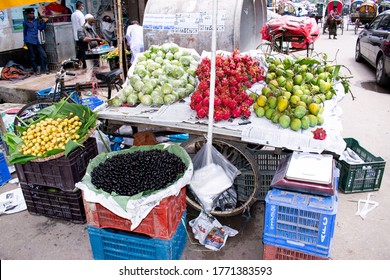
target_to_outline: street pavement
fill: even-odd
[[[328,54],[329,59],[334,58],[338,64],[342,64],[348,67],[352,73],[351,90],[355,99],[348,93],[340,103],[343,112],[341,119],[343,127],[342,137],[351,137],[359,141],[360,145],[373,154],[382,157],[387,162],[390,158],[390,128],[389,124],[390,114],[390,89],[376,87],[374,77],[375,73],[373,68],[366,63],[355,63],[354,58],[354,49],[357,36],[352,30],[344,30],[343,35],[339,34],[337,40],[330,39],[325,35],[321,35],[315,44],[315,52]],[[92,258],[88,235],[85,224],[76,224],[40,216],[30,215],[26,210],[17,214],[0,216],[0,259],[23,259],[27,260],[40,259],[53,259],[57,260],[70,259],[88,260]],[[390,209],[390,168],[386,167],[380,190],[373,193],[372,199],[380,205],[366,216],[365,220],[356,215],[358,199],[366,199],[367,193],[339,194],[339,199],[333,243],[331,254],[331,259],[338,260],[390,260],[390,221],[389,217]],[[188,232],[189,239],[181,259],[211,259],[215,260],[230,259],[234,260],[257,259],[262,259],[262,235],[264,215],[264,206],[263,202],[257,202],[246,215],[229,218],[218,218],[222,224],[228,225],[240,231],[236,237],[229,237],[225,246],[220,252],[211,252],[198,245],[191,232]],[[0,188],[1,193],[17,187],[16,185],[6,184]],[[188,208],[187,221],[195,217],[198,213]]]

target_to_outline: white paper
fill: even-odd
[[[5,214],[11,214],[23,211],[27,209],[27,207],[22,191],[20,187],[16,188],[16,189],[0,194],[0,215]]]

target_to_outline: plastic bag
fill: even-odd
[[[196,219],[189,221],[189,224],[192,228],[193,233],[195,238],[199,240],[199,243],[203,245],[207,248],[216,251],[220,250],[225,244],[228,237],[230,236],[234,236],[239,232],[227,226],[222,226],[218,220],[214,217],[208,214],[203,211],[201,211],[199,215]]]
[[[219,195],[232,186],[236,176],[240,175],[240,171],[223,156],[216,148],[206,143],[193,158],[194,173],[190,183],[190,187],[193,192],[205,211],[208,213],[214,209],[216,205],[216,201]]]
[[[110,140],[108,136],[105,134],[97,130],[95,130],[91,137],[95,138],[96,140],[98,152],[99,154],[103,152],[107,153],[111,152],[110,144]]]

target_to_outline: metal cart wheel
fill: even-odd
[[[222,211],[220,210],[215,210],[211,212],[212,215],[217,216],[235,216],[245,211],[256,201],[256,197],[259,181],[259,172],[257,163],[253,157],[245,148],[242,144],[231,141],[219,139],[213,139],[213,146],[227,159],[237,168],[241,171],[241,175],[238,175],[235,179],[233,186],[237,193],[237,199],[238,201],[235,209]],[[187,151],[192,159],[206,142],[205,137],[190,137],[190,139],[180,145]],[[203,209],[198,203],[190,190],[187,190],[187,204],[199,211]]]
[[[275,43],[276,42],[271,42],[264,40],[263,42],[259,44],[256,48],[256,50],[259,50],[263,52],[264,54],[269,55],[274,51],[275,52],[281,52],[281,51],[277,46]]]
[[[27,104],[19,110],[19,111],[16,115],[14,121],[14,130],[15,134],[19,134],[17,127],[24,125],[22,126],[28,125],[32,122],[38,119],[40,116],[38,112],[43,109],[49,106],[53,105],[53,101],[51,99],[45,100],[47,99],[43,99],[41,100],[36,100]]]

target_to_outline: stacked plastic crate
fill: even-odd
[[[96,156],[98,152],[95,138],[90,138],[83,143],[84,147],[79,148],[72,152],[67,157],[63,156],[47,161],[29,162],[22,164],[15,164],[17,174],[29,213],[37,215],[42,215],[53,218],[57,218],[67,220],[76,223],[84,223],[86,220],[81,190],[75,188],[75,183],[79,182],[85,174],[89,161]]]
[[[338,201],[337,192],[337,183],[338,179],[335,171],[333,158],[331,156],[313,155],[306,153],[294,153],[282,161],[277,170],[271,183],[272,189],[268,192],[265,200],[266,204],[264,231],[263,239],[264,249],[263,259],[271,260],[322,260],[329,259],[334,232]],[[306,175],[313,176],[313,182],[309,179],[291,178],[292,158],[301,156],[306,157],[326,158],[325,164],[318,168],[312,165]],[[327,169],[329,172],[324,177],[311,172],[315,169]],[[297,166],[297,170],[301,168],[301,172],[305,173],[305,167],[301,167]],[[321,181],[324,178],[328,178],[329,182]],[[310,161],[303,160],[306,164]]]
[[[84,200],[90,242],[94,259],[99,260],[171,260],[180,259],[186,243],[187,238],[185,225],[186,221],[186,195],[185,188],[182,188],[179,195],[165,198],[160,201],[159,205],[155,206],[135,229],[131,230],[132,222],[115,214],[100,204]]]

